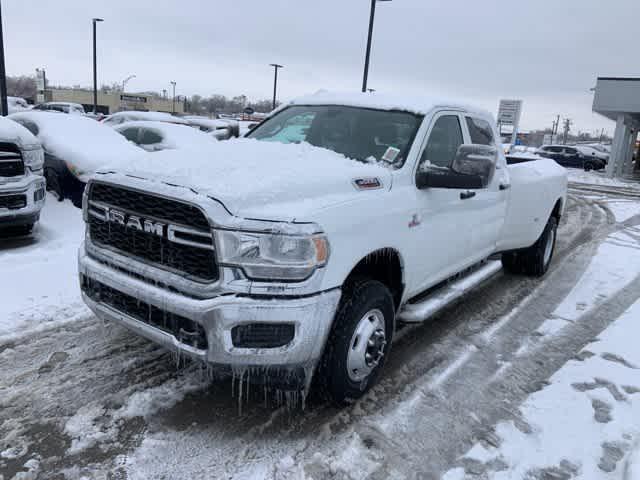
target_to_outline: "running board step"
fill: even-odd
[[[397,317],[399,321],[407,323],[419,323],[423,322],[443,308],[452,302],[456,300],[494,275],[502,269],[501,261],[489,261],[484,265],[469,274],[458,279],[435,291],[417,303],[406,304]]]

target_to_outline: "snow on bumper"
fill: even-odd
[[[113,307],[109,302],[92,299],[83,288],[83,300],[100,319],[114,321],[163,346],[216,365],[245,366],[306,366],[318,360],[322,353],[341,294],[338,289],[303,298],[288,298],[266,299],[246,297],[230,294],[203,300],[186,297],[136,279],[111,268],[89,257],[82,246],[79,253],[79,270],[81,283],[85,277],[162,311],[188,319],[203,327],[206,335],[207,349],[198,349],[181,341],[173,334],[151,325]],[[232,338],[232,328],[255,323],[262,323],[272,325],[293,325],[295,333],[292,340],[284,346],[273,348],[240,348],[234,345]]]
[[[45,203],[45,182],[44,177],[37,175],[29,174],[18,181],[13,181],[5,183],[0,182],[0,205],[4,205],[2,200],[8,197],[25,196],[25,206],[21,208],[4,208],[0,206],[0,226],[10,224],[19,223],[24,219],[31,223],[37,221],[39,214]]]

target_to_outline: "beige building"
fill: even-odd
[[[109,114],[125,110],[152,111],[158,111],[172,113],[173,109],[173,103],[171,98],[167,99],[160,98],[144,93],[127,93],[120,91],[111,91],[107,93],[98,90],[98,96],[97,101],[98,105],[97,112],[105,114]],[[82,104],[87,112],[93,111],[93,91],[84,89],[57,89],[47,89],[47,101],[56,102],[67,102]],[[175,105],[175,113],[184,113],[184,102],[176,100]]]

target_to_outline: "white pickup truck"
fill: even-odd
[[[160,344],[218,367],[230,367],[236,375],[259,368],[270,378],[304,381],[308,388],[313,375],[319,387],[338,403],[358,398],[376,381],[391,346],[397,321],[425,321],[430,309],[420,307],[424,291],[498,253],[507,271],[540,276],[547,271],[553,254],[557,227],[565,207],[567,182],[566,170],[547,158],[507,166],[492,117],[486,112],[447,101],[390,98],[376,94],[339,94],[319,93],[285,105],[249,133],[246,139],[215,144],[207,151],[160,152],[147,159],[103,170],[89,182],[84,195],[85,241],[79,252],[79,271],[84,300],[99,318],[115,321]]]
[[[45,202],[45,180],[43,175],[44,153],[40,142],[25,128],[10,119],[0,117],[0,236],[11,234],[25,235],[31,233],[34,225],[39,220],[40,212]]]

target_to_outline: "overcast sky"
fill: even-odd
[[[254,99],[271,97],[273,72],[267,64],[276,62],[286,65],[280,76],[279,95],[282,101],[320,89],[355,90],[360,89],[370,3],[366,0],[139,0],[2,0],[7,71],[10,75],[33,74],[36,67],[45,68],[50,83],[91,86],[91,17],[102,17],[106,21],[98,26],[99,83],[119,82],[132,73],[138,76],[128,84],[128,91],[170,89],[169,82],[175,79],[179,95],[244,94]],[[500,98],[524,99],[523,129],[548,127],[557,114],[574,119],[574,131],[613,130],[613,123],[591,112],[592,89],[597,76],[640,76],[640,0],[396,0],[378,3],[369,86],[383,92],[438,95],[469,101],[495,112]]]

